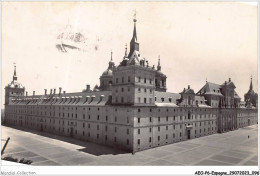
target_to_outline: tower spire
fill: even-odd
[[[253,88],[252,81],[252,74],[251,77],[250,90],[254,89]]]
[[[14,63],[14,70],[13,81],[17,81],[16,68],[16,63]]]
[[[137,43],[137,39],[136,24],[137,21],[136,16],[136,9],[134,12],[134,20],[133,18],[134,23],[134,27],[133,34],[130,44],[130,51],[128,55],[128,57],[129,59],[134,51],[139,51],[139,43]]]
[[[127,57],[127,42],[125,45],[125,57]]]
[[[111,62],[113,59],[112,57],[113,53],[111,49],[111,51]]]
[[[160,60],[160,56],[159,54],[158,61],[157,70],[160,71],[161,69]]]

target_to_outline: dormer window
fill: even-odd
[[[161,101],[164,102],[164,98],[162,96]]]

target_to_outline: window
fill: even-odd
[[[138,98],[138,103],[142,102],[141,101],[141,98],[139,96]]]
[[[155,102],[156,100],[156,95],[155,97]]]
[[[139,112],[142,110],[138,109],[138,113]]]
[[[150,84],[152,84],[152,79],[150,79]]]
[[[121,102],[124,103],[124,97],[121,97]]]
[[[158,133],[160,131],[160,127],[158,127]]]
[[[129,145],[129,139],[127,139],[127,145]]]
[[[121,88],[121,91],[124,92],[124,88]]]
[[[149,132],[151,133],[152,132],[152,128],[149,128]]]
[[[106,116],[106,121],[108,121],[108,116]]]
[[[107,142],[107,135],[105,135],[105,139]]]
[[[167,115],[166,120],[168,123],[168,117]]]
[[[138,129],[138,134],[140,134],[140,129]]]
[[[118,78],[116,78],[116,83],[118,83]]]
[[[138,88],[138,92],[141,92],[141,88]]]
[[[127,123],[129,123],[129,117],[127,117]]]
[[[160,136],[158,136],[158,141],[160,141]]]
[[[97,139],[99,139],[99,134],[97,134]]]
[[[144,83],[146,83],[146,78],[144,78]]]
[[[151,144],[151,137],[149,137],[149,141]]]
[[[144,90],[145,94],[147,91],[147,89],[145,87]]]
[[[141,82],[141,77],[138,77],[138,82]]]
[[[115,134],[117,131],[117,127],[115,127]]]
[[[168,139],[168,134],[166,134],[166,139]]]
[[[166,126],[166,130],[168,130],[168,126]]]
[[[97,117],[97,120],[99,120],[99,114]]]
[[[117,122],[117,117],[115,115],[115,122]]]
[[[106,125],[105,127],[105,131],[109,130],[108,129]]]
[[[158,122],[160,122],[160,117],[158,117]]]
[[[175,120],[175,115],[174,117],[174,122]]]
[[[124,83],[124,77],[122,77],[122,83]]]
[[[130,92],[130,87],[128,87],[128,92]]]
[[[140,145],[140,139],[138,139],[137,144]]]
[[[144,98],[144,103],[148,103],[146,101],[146,98]]]
[[[85,119],[85,114],[83,114],[83,119]]]
[[[128,82],[130,82],[130,76],[128,76]]]
[[[164,102],[164,98],[163,97],[161,98],[162,102]]]
[[[180,131],[180,138],[182,134],[181,133]]]
[[[83,123],[83,128],[85,128],[85,123]]]
[[[99,130],[99,125],[97,125],[97,130]]]
[[[140,118],[138,118],[138,123],[140,123]]]
[[[151,118],[150,116],[149,121],[152,122],[152,117]]]
[[[129,134],[129,129],[127,129],[127,134]]]

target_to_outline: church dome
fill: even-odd
[[[109,69],[107,69],[103,72],[102,76],[111,76],[112,78],[112,70],[108,68]]]

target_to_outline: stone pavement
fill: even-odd
[[[200,166],[211,165],[225,166],[234,165],[243,165],[258,166],[258,125],[254,125],[233,131],[221,134],[216,134],[167,145],[139,152],[134,155],[108,147],[92,143],[40,132],[32,131],[31,130],[25,131],[21,129],[15,129],[10,127],[2,126],[2,139],[11,138],[3,156],[12,156],[19,159],[23,158],[32,160],[33,161],[32,165],[46,166],[57,165],[76,165],[93,166],[97,165],[102,166],[112,165],[116,166],[121,165],[141,165],[139,166],[148,165],[162,165],[171,166],[202,165]],[[248,140],[248,134],[250,137]]]

